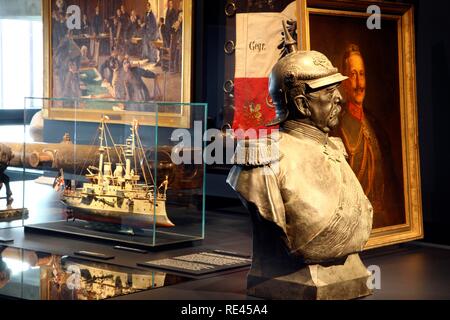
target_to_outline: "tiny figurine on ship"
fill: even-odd
[[[168,183],[167,178],[163,183],[164,187],[162,191],[158,188],[142,144],[138,131],[139,124],[135,121],[130,128],[131,132],[124,145],[116,144],[113,139],[106,123],[108,118],[104,117],[100,123],[98,137],[100,144],[98,150],[98,167],[90,166],[86,168],[87,174],[83,176],[88,180],[81,188],[75,188],[65,187],[63,173],[55,180],[55,189],[63,190],[62,195],[62,200],[70,210],[71,218],[98,222],[113,223],[117,225],[142,228],[155,226],[162,227],[170,227],[175,226],[168,217],[166,211],[166,194]],[[117,162],[113,168],[112,159]]]

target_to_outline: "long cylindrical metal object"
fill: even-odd
[[[40,143],[3,143],[12,149],[13,157],[10,161],[9,166],[16,167],[24,167],[30,169],[62,169],[69,172],[73,172],[80,169],[84,164],[89,165],[95,164],[93,160],[95,159],[94,156],[98,151],[96,146],[80,145],[76,145],[68,141],[64,141],[56,144]],[[88,160],[92,157],[92,161]]]
[[[2,142],[2,144],[10,148],[13,156],[9,163],[9,167],[17,167],[21,168],[58,171],[62,168],[66,173],[85,174],[89,173],[88,168],[98,166],[98,156],[99,149],[98,145],[87,145],[75,144],[65,138],[61,143],[41,143],[33,142],[24,144],[22,143],[14,143]],[[161,146],[157,148],[157,157],[158,181],[163,181],[168,174],[172,189],[196,188],[202,186],[203,170],[199,169],[203,166],[193,166],[175,165],[170,159],[172,148],[171,146]],[[156,159],[154,148],[148,148],[145,151],[151,169],[155,168],[154,160]],[[114,151],[110,153],[111,163],[121,163]],[[194,172],[191,171],[195,168]]]

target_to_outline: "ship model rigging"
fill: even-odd
[[[158,188],[138,132],[139,125],[135,120],[130,127],[130,134],[124,145],[116,144],[106,123],[108,117],[103,117],[99,126],[98,135],[99,144],[98,153],[98,167],[92,166],[87,167],[85,177],[88,182],[84,182],[81,188],[64,188],[62,195],[62,200],[70,210],[72,219],[110,223],[132,227],[170,227],[175,226],[167,216],[166,207],[166,199],[168,184],[167,176]],[[111,159],[119,160],[113,166]],[[65,181],[62,170],[60,180]],[[113,158],[111,152],[115,153]],[[54,182],[58,184],[58,179]]]

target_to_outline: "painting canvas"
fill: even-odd
[[[392,10],[381,7],[380,28],[368,28],[367,22],[370,15],[364,11],[369,5],[359,1],[354,7],[350,1],[339,4],[328,2],[301,1],[306,25],[303,29],[307,35],[303,42],[303,48],[323,52],[339,70],[343,74],[350,78],[341,84],[339,90],[344,98],[339,127],[333,134],[341,138],[346,148],[349,163],[362,186],[374,209],[373,232],[369,247],[383,245],[422,237],[420,194],[420,181],[418,167],[417,131],[414,71],[413,44],[409,39],[405,42],[405,33],[413,36],[410,7],[394,5]]]
[[[190,0],[100,0],[96,1],[82,0],[47,0],[43,8],[47,12],[45,33],[49,43],[48,52],[47,91],[49,97],[79,99],[83,101],[78,107],[78,119],[88,121],[95,121],[98,116],[93,110],[99,110],[104,113],[106,108],[112,108],[110,103],[101,104],[102,100],[116,100],[112,110],[105,111],[155,112],[151,104],[141,104],[125,103],[131,101],[159,102],[158,112],[166,116],[183,117],[187,113],[182,106],[169,106],[167,102],[190,102],[190,66],[191,16],[192,4]],[[53,104],[46,114],[51,119],[64,119],[70,117],[64,110],[71,106],[65,104]],[[82,109],[91,111],[83,114]],[[79,20],[74,19],[79,16]]]

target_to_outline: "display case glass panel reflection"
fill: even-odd
[[[142,270],[132,268],[115,266],[112,265],[41,252],[30,251],[13,248],[0,247],[0,295],[11,298],[16,298],[28,300],[103,300],[132,294],[189,281],[183,277],[158,271]]]
[[[113,123],[110,116],[101,116],[96,123],[78,121],[77,108],[73,109],[72,121],[47,120],[33,121],[32,136],[24,143],[6,143],[14,156],[8,165],[12,168],[23,168],[22,176],[23,207],[28,208],[29,214],[22,219],[26,231],[41,231],[71,234],[76,236],[113,240],[147,246],[154,246],[202,239],[204,235],[204,165],[202,157],[203,144],[202,139],[205,128],[206,104],[185,104],[184,108],[190,108],[191,120],[189,128],[163,128],[156,126],[141,125],[139,118],[125,112],[118,114],[126,124]],[[82,106],[85,100],[39,99],[26,99],[26,113],[33,113],[44,106],[59,105]],[[152,103],[124,102],[128,106],[139,109],[153,108],[156,118],[160,107],[169,107],[173,105]],[[118,102],[104,101],[95,101],[104,104]]]

